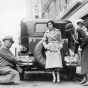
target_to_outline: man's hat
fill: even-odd
[[[66,23],[65,30],[66,31],[70,31],[74,29],[74,27],[72,23],[68,23],[67,25]]]
[[[3,39],[3,43],[5,40],[9,40],[13,43],[14,43],[13,38],[12,36],[7,36]]]

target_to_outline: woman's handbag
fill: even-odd
[[[65,56],[65,59],[66,65],[71,66],[80,66],[80,60],[78,54],[74,55],[76,56],[70,56],[72,55]]]
[[[82,39],[82,44],[80,46],[81,49],[84,49],[88,43],[88,36]]]

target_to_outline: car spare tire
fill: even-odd
[[[39,41],[35,47],[34,52],[34,56],[36,61],[40,67],[40,68],[45,69],[45,58],[46,60],[45,51],[45,47],[44,49],[43,45],[41,40],[40,43]]]

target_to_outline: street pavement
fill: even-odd
[[[25,72],[25,79],[22,81],[21,81],[18,83],[6,85],[0,85],[0,88],[76,88],[74,87],[79,88],[88,88],[88,86],[83,86],[82,84],[78,84],[77,81],[80,79],[76,79],[72,81],[68,81],[65,77],[61,75],[61,83],[60,84],[56,83],[53,84],[52,81],[52,77],[51,73],[37,72]],[[78,67],[76,72],[80,74],[81,71],[79,70],[82,68]]]
[[[82,85],[77,83],[73,81],[65,81],[63,79],[61,84],[56,84],[58,83],[54,84],[53,85],[52,81],[22,81],[18,84],[10,85],[0,85],[0,88],[88,88],[88,86],[82,86]]]

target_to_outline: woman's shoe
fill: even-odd
[[[82,84],[88,81],[84,80],[81,80],[83,81],[77,83]]]
[[[60,80],[57,80],[57,83],[60,83]]]
[[[53,83],[56,83],[56,80],[54,78]]]
[[[83,86],[88,86],[88,81],[84,83]]]

